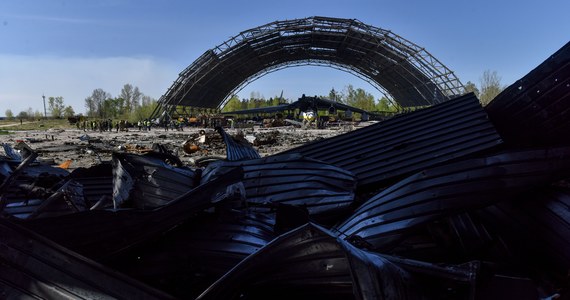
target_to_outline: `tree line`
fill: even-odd
[[[139,88],[130,84],[125,84],[116,98],[109,93],[99,88],[94,90],[91,95],[85,99],[85,106],[88,117],[102,119],[117,119],[128,120],[132,122],[148,118],[158,103],[155,99],[142,93]]]
[[[100,88],[93,90],[92,94],[85,99],[86,115],[91,118],[106,119],[119,119],[128,120],[132,122],[148,118],[156,107],[157,101],[141,92],[139,88],[130,84],[125,84],[116,98],[109,93]],[[348,85],[341,91],[336,91],[333,87],[327,95],[321,96],[347,105],[374,112],[393,112],[398,111],[397,104],[392,103],[385,97],[375,100],[373,95],[360,88],[355,89],[352,85]],[[470,81],[466,82],[464,93],[473,92],[480,100],[482,105],[486,105],[506,87],[501,84],[501,78],[496,71],[486,70],[480,78],[479,86]],[[293,99],[283,99],[281,95],[266,99],[257,92],[252,92],[249,99],[239,99],[238,95],[233,95],[226,103],[222,111],[227,112],[292,103]],[[75,115],[74,109],[70,106],[65,106],[63,97],[59,96],[55,97],[51,96],[48,100],[47,106],[50,116],[54,118],[67,118]],[[6,119],[40,119],[45,116],[39,111],[34,111],[31,107],[26,110],[19,112],[16,116],[9,108],[5,112]]]
[[[369,111],[388,112],[393,112],[398,110],[396,106],[389,101],[387,97],[383,97],[377,101],[374,98],[374,96],[363,89],[359,88],[355,88],[350,84],[341,91],[336,91],[333,87],[330,91],[328,95],[321,95],[316,97],[319,97],[329,99],[341,103]],[[274,106],[291,103],[296,100],[282,98],[282,96],[277,96],[266,99],[257,92],[252,92],[249,99],[241,99],[236,95],[232,95],[222,110],[224,112],[229,112],[264,107]]]
[[[90,118],[101,119],[120,119],[132,121],[137,121],[148,117],[157,105],[157,101],[149,96],[144,95],[139,88],[129,84],[125,84],[120,92],[119,96],[114,97],[109,93],[99,88],[94,90],[85,100],[86,116]],[[66,106],[63,97],[59,96],[53,97],[53,96],[48,97],[46,110],[51,118],[67,118],[76,116],[74,109],[70,106]],[[6,109],[5,114],[6,118],[11,120],[15,118],[28,120],[33,119],[40,119],[45,116],[38,110],[34,111],[31,107],[28,110],[22,111],[15,116],[11,109]]]
[[[368,111],[382,113],[389,113],[399,111],[398,104],[391,102],[386,96],[376,100],[373,95],[360,88],[355,89],[352,85],[348,85],[341,91],[336,91],[333,87],[327,95],[318,97],[325,98]],[[469,80],[464,86],[464,93],[472,92],[479,98],[482,105],[485,106],[501,92],[506,87],[501,84],[501,78],[496,71],[486,70],[480,78],[479,86]],[[287,99],[283,99],[280,95],[266,99],[256,92],[252,92],[249,99],[241,99],[236,95],[232,95],[221,111],[226,112],[244,110],[263,107],[274,106],[281,104],[291,103],[295,100]]]

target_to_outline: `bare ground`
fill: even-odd
[[[186,164],[192,167],[197,159],[212,156],[221,157],[225,156],[225,147],[220,136],[213,129],[193,128],[185,128],[184,131],[164,131],[164,129],[155,129],[148,131],[131,130],[127,132],[110,132],[84,131],[75,129],[61,130],[14,131],[7,135],[0,135],[0,143],[7,143],[13,147],[22,141],[39,154],[38,159],[47,163],[58,165],[68,160],[72,161],[69,168],[89,167],[111,159],[112,151],[123,151],[143,153],[150,150],[155,143],[162,145],[175,154]],[[233,129],[225,129],[229,134],[234,135],[241,134],[254,145],[262,157],[294,148],[309,142],[334,136],[354,129],[349,127],[318,130],[314,129],[304,130],[291,127],[280,127],[278,128],[258,128],[243,130]],[[0,156],[4,152],[0,150]]]

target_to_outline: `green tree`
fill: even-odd
[[[341,102],[342,95],[333,88],[332,88],[329,93],[328,98],[333,101],[337,102]]]
[[[33,119],[34,117],[34,113],[32,108],[30,106],[26,111],[22,111],[18,113],[17,118],[20,119]]]
[[[349,84],[349,85],[345,87],[343,94],[342,101],[339,101],[350,106],[354,106],[354,105],[356,102],[356,92],[351,84]]]
[[[361,88],[354,89],[353,85],[348,85],[345,90],[346,90],[346,97],[345,102],[347,105],[362,109],[367,111],[371,111],[375,110],[375,105],[374,96]]]
[[[28,119],[29,117],[28,112],[26,111],[22,111],[18,113],[17,118],[22,119]]]
[[[491,102],[504,88],[501,84],[501,78],[496,71],[485,70],[480,80],[480,89],[481,87],[480,96],[480,100],[483,106],[484,106]]]
[[[465,84],[464,89],[464,93],[466,94],[472,92],[476,95],[475,96],[479,98],[480,94],[479,90],[475,84],[473,82],[469,81]]]
[[[63,97],[59,96],[57,97],[49,97],[48,100],[48,108],[52,117],[55,118],[61,118],[61,117],[63,113],[64,106],[64,102]]]
[[[398,110],[396,106],[394,106],[388,98],[384,97],[382,97],[378,102],[376,105],[376,111],[381,112],[395,112]]]
[[[75,114],[74,109],[70,106],[68,106],[64,108],[63,113],[64,117],[66,118],[73,117]]]
[[[143,106],[147,105],[146,106],[150,105],[153,100],[155,101],[152,97],[144,95],[142,95],[141,100],[141,105]]]
[[[13,112],[9,109],[8,108],[5,112],[5,115],[8,120],[12,120],[14,117]]]
[[[222,110],[222,112],[229,112],[241,110],[241,101],[240,101],[238,96],[236,95],[232,95],[231,97],[226,103]]]
[[[120,116],[120,110],[119,112],[120,107],[119,103],[121,102],[121,98],[108,98],[103,101],[103,102],[101,106],[101,111],[99,115],[103,118],[116,118]]]
[[[33,119],[39,120],[43,118],[45,116],[38,110],[37,109],[34,113],[33,117],[35,118]]]
[[[104,113],[103,107],[105,99],[111,98],[111,95],[102,89],[98,88],[93,91],[91,96],[87,97],[85,100],[85,105],[87,109],[87,115],[90,117],[97,117],[102,118],[104,117],[103,113]]]
[[[124,100],[121,104],[123,105],[120,110],[124,110],[128,114],[134,111],[138,107],[140,106],[140,101],[143,95],[140,91],[138,87],[134,87],[130,84],[125,84],[122,89],[118,98],[122,98]]]
[[[158,102],[154,99],[150,97],[141,97],[145,100],[130,114],[129,121],[134,123],[135,122],[139,121],[149,117],[153,112],[158,104]]]

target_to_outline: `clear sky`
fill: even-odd
[[[99,87],[115,97],[127,82],[137,87],[145,94],[158,99],[178,77],[179,73],[203,53],[243,31],[275,21],[320,16],[356,19],[366,24],[389,30],[424,48],[454,72],[463,83],[470,81],[479,84],[479,79],[485,70],[497,71],[504,85],[509,85],[530,71],[570,40],[570,0],[518,1],[485,0],[473,1],[412,0],[408,1],[358,0],[248,1],[136,0],[0,0],[0,117],[10,108],[15,115],[29,108],[43,112],[42,96],[63,96],[65,105],[71,105],[77,113],[85,113],[84,99]],[[353,75],[327,67],[296,67],[273,72],[247,85],[238,95],[247,99],[253,91],[266,98],[277,96],[283,91],[284,97],[295,100],[304,93],[308,95],[327,95],[331,88],[342,90],[349,84],[381,96],[371,85]]]

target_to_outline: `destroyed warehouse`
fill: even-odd
[[[0,298],[13,299],[471,299],[570,299],[570,42],[483,107],[473,92],[449,97],[441,90],[434,103],[423,103],[421,89],[394,88],[396,98],[415,99],[414,105],[430,106],[358,129],[264,156],[245,139],[218,127],[215,134],[225,143],[225,157],[211,159],[198,166],[188,166],[178,155],[159,143],[144,153],[124,148],[113,150],[111,159],[72,171],[40,161],[36,149],[26,143],[4,144],[0,162],[0,236]],[[224,89],[176,89],[181,80],[167,93],[167,100],[202,99],[200,92],[223,100],[232,82],[224,83]],[[252,46],[239,44],[231,50],[246,55]],[[316,18],[312,20],[323,26],[344,20]],[[263,44],[284,38],[277,33],[257,42]],[[350,32],[360,36],[356,43],[367,43],[364,31]],[[210,82],[222,79],[201,73]],[[218,74],[232,66],[216,66]],[[431,96],[435,87],[422,85]],[[168,97],[183,92],[185,97]],[[202,59],[210,61],[209,52]]]

